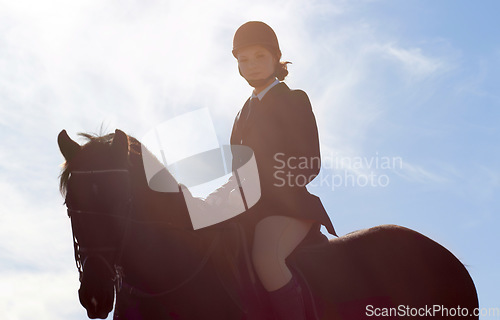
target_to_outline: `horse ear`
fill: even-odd
[[[122,159],[127,157],[128,156],[129,148],[129,143],[128,136],[122,131],[116,128],[115,133],[111,147],[118,156],[118,157],[123,158]]]
[[[66,130],[63,130],[59,133],[58,138],[58,143],[60,150],[66,161],[70,161],[76,154],[77,152],[81,150],[81,146],[70,138],[67,133]]]

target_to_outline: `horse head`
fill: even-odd
[[[66,196],[66,203],[72,226],[75,251],[75,258],[80,274],[80,283],[79,296],[82,306],[86,309],[89,318],[106,318],[113,308],[114,298],[114,288],[120,276],[114,266],[120,254],[120,242],[122,241],[126,216],[130,210],[131,193],[129,171],[130,167],[129,156],[130,145],[128,135],[117,129],[114,134],[101,137],[93,137],[89,135],[84,135],[89,141],[84,145],[80,145],[69,137],[64,129],[58,136],[59,148],[66,161],[61,176],[60,186],[62,191]]]
[[[193,201],[189,193],[181,192],[181,186],[162,163],[136,139],[119,130],[104,136],[81,135],[89,141],[81,145],[71,139],[63,129],[58,137],[59,148],[66,161],[60,177],[60,187],[62,194],[66,196],[66,202],[73,232],[75,259],[80,275],[79,295],[81,304],[87,311],[89,318],[106,318],[111,311],[116,297],[116,311],[126,307],[121,301],[129,301],[127,297],[133,292],[148,296],[161,296],[187,287],[204,269],[216,243],[211,232],[202,234],[194,232],[186,202]],[[144,312],[154,314],[164,312],[166,305],[156,304],[154,308],[146,307]],[[148,180],[145,163],[149,164],[160,171]],[[204,281],[206,293],[212,292],[213,286]],[[193,311],[189,308],[181,312],[189,313]],[[183,309],[185,304],[183,300],[179,305]],[[201,301],[208,301],[204,295]],[[167,193],[164,189],[173,190]]]

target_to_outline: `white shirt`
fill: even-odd
[[[273,83],[272,83],[258,94],[256,95],[253,91],[250,99],[252,99],[256,97],[260,100],[258,101],[262,100],[262,99],[267,92],[276,85],[280,83],[281,82],[277,79],[275,79]]]

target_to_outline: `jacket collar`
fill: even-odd
[[[258,94],[254,94],[256,93],[253,91],[251,97],[251,99],[257,98],[260,100],[262,100],[266,93],[275,86],[281,82],[279,80],[275,78],[275,80],[263,90]]]
[[[290,91],[289,87],[283,82],[279,82],[279,83],[275,85],[271,88],[269,90],[260,101],[263,102],[267,102],[272,100],[277,97],[278,97],[283,94]]]

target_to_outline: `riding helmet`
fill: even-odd
[[[281,57],[281,52],[279,46],[278,40],[276,35],[272,28],[263,22],[257,21],[249,21],[238,28],[234,36],[233,43],[233,47],[232,54],[236,57],[238,50],[244,47],[254,45],[261,45],[274,50],[277,55],[279,61]]]

